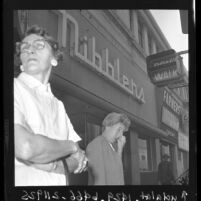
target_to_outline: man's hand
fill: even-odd
[[[123,148],[126,142],[126,137],[122,135],[122,136],[117,139],[117,143],[118,151],[117,151],[121,157],[123,150]]]
[[[117,139],[118,150],[120,148],[123,148],[126,142],[126,137],[122,135],[122,136]]]

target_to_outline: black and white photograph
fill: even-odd
[[[39,10],[15,9],[13,13],[13,76],[12,80],[13,94],[13,143],[14,187],[105,186],[189,186],[190,149],[189,122],[189,71],[191,67],[189,61],[189,11],[177,9],[109,9]],[[38,193],[29,195],[24,190],[20,200],[29,200],[35,196],[39,201]],[[109,200],[131,200],[130,194],[124,199],[114,198]],[[148,200],[155,200],[152,192]],[[46,191],[42,191],[46,199]],[[141,196],[141,201],[146,198]]]

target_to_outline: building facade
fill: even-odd
[[[14,12],[14,21],[15,41],[19,41],[26,28],[34,24],[44,27],[58,41],[64,52],[64,59],[61,65],[53,69],[52,75],[50,80],[53,92],[64,104],[67,112],[77,133],[81,136],[82,140],[80,145],[84,150],[87,145],[92,139],[101,134],[101,123],[103,119],[108,113],[113,111],[126,113],[132,121],[131,127],[126,135],[127,142],[123,154],[123,161],[125,177],[125,183],[131,185],[136,185],[157,184],[157,168],[163,153],[169,153],[174,164],[175,177],[177,177],[186,169],[188,169],[188,128],[184,126],[188,120],[184,120],[183,116],[184,112],[178,112],[179,110],[188,112],[188,98],[184,101],[181,97],[179,90],[169,90],[167,87],[159,89],[151,83],[147,74],[146,63],[146,57],[151,54],[170,49],[171,48],[151,14],[148,10],[19,10]],[[87,172],[79,175],[71,175],[71,185],[87,185]],[[174,100],[173,106],[166,99],[167,96]],[[15,75],[18,75],[18,66],[15,69]],[[163,119],[161,110],[165,110]]]

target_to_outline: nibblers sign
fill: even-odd
[[[71,46],[71,56],[86,64],[92,69],[99,73],[116,85],[128,93],[132,95],[132,97],[140,103],[145,103],[144,90],[142,87],[137,86],[133,78],[130,78],[124,74],[122,75],[122,79],[120,79],[120,62],[119,58],[115,58],[113,63],[109,62],[109,50],[108,48],[104,48],[100,55],[96,50],[96,41],[95,37],[86,38],[88,37],[86,36],[82,37],[82,53],[80,50],[80,42],[79,29],[78,22],[69,14],[64,10],[59,10],[62,15],[62,29],[61,33],[62,37],[62,43],[63,47],[66,47],[66,45],[67,22],[71,23],[71,34],[70,32],[71,38],[70,44]]]

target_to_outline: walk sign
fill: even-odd
[[[146,58],[147,67],[147,71],[150,79],[152,83],[159,87],[168,86],[170,85],[173,89],[174,86],[179,86],[187,82],[186,75],[185,75],[182,57],[172,49],[166,51],[160,52],[156,54],[151,55]]]

